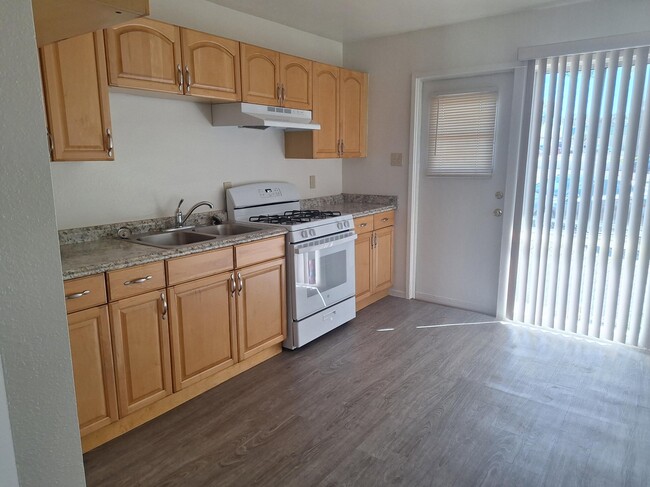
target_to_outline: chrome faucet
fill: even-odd
[[[183,214],[181,210],[181,206],[185,199],[181,199],[175,211],[175,216],[174,214],[175,222],[175,228],[180,228],[184,226],[187,220],[196,209],[202,206],[207,206],[212,209],[213,205],[207,201],[202,201],[197,203],[191,207],[185,216]]]

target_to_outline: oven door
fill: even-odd
[[[354,231],[290,245],[290,251],[293,255],[291,275],[294,292],[292,306],[293,320],[300,320],[354,295],[355,291],[355,265],[354,256],[355,252],[354,241],[357,237]]]

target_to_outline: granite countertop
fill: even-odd
[[[223,237],[207,242],[177,249],[162,249],[120,239],[115,236],[118,228],[127,227],[135,234],[156,231],[173,226],[173,218],[162,218],[110,224],[72,229],[60,230],[59,234],[63,276],[64,280],[71,279],[123,268],[201,252],[286,234],[286,229],[281,227],[271,227],[240,235]],[[301,208],[337,211],[359,217],[397,209],[397,198],[393,196],[341,194],[337,195],[301,200]],[[194,215],[189,223],[193,225],[210,225],[213,216],[225,221],[225,212],[217,210]]]
[[[87,242],[65,244],[60,246],[63,275],[64,280],[71,279],[123,268],[206,251],[286,234],[286,229],[278,227],[265,229],[235,236],[221,237],[211,241],[187,247],[176,249],[163,249],[144,245],[116,238],[104,238]]]

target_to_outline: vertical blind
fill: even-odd
[[[427,176],[475,176],[488,177],[492,175],[497,97],[496,91],[438,95],[432,97],[430,107],[430,120],[429,127]]]
[[[511,314],[514,320],[611,340],[650,349],[650,217],[647,204],[650,193],[648,174],[650,149],[650,69],[648,63],[649,47],[540,59],[536,61],[531,125],[525,179],[517,269]]]

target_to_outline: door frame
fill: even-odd
[[[510,122],[511,134],[508,144],[508,157],[506,165],[506,179],[500,261],[497,307],[497,319],[504,319],[506,312],[506,296],[510,274],[510,257],[512,249],[512,237],[516,220],[515,207],[515,198],[519,171],[524,169],[526,161],[526,141],[529,116],[530,105],[525,94],[529,92],[527,80],[533,79],[529,72],[529,66],[522,63],[510,63],[496,65],[480,66],[468,69],[454,70],[444,73],[436,72],[412,73],[410,144],[410,167],[408,183],[407,222],[407,299],[415,299],[415,291],[418,207],[421,160],[420,156],[421,136],[421,120],[424,82],[513,72],[514,76],[513,85],[513,97]]]

